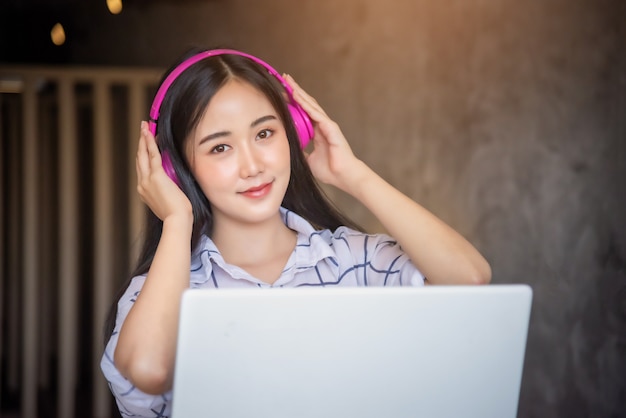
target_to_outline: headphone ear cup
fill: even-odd
[[[313,125],[309,116],[298,104],[289,103],[288,108],[295,126],[302,149],[304,149],[311,139],[313,139],[314,133]]]
[[[171,179],[179,186],[181,185],[180,184],[177,177],[170,157],[168,152],[166,151],[161,152],[162,165],[165,172],[168,176]]]

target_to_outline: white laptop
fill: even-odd
[[[525,285],[488,285],[484,286],[429,286],[421,288],[394,287],[263,289],[188,290],[183,294],[173,393],[173,418],[309,418],[371,418],[446,417],[514,418],[517,413],[532,296],[531,288]]]

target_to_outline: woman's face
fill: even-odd
[[[240,223],[256,223],[277,215],[288,185],[290,176],[290,151],[285,129],[278,114],[264,94],[246,82],[234,79],[223,86],[210,101],[201,120],[188,141],[187,154],[193,175],[211,204],[215,223],[232,221]]]

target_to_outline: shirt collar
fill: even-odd
[[[280,213],[283,221],[287,227],[297,232],[297,241],[296,246],[286,265],[281,278],[274,284],[279,284],[289,280],[296,272],[314,268],[322,259],[336,257],[331,245],[330,230],[317,230],[307,221],[299,215],[281,206]],[[213,269],[213,263],[234,279],[242,279],[262,283],[242,269],[226,262],[212,240],[207,236],[202,236],[198,249],[192,257],[191,268],[191,283],[198,284],[204,283],[211,279],[215,280]]]

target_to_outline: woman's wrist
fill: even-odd
[[[344,173],[339,180],[339,184],[338,187],[356,199],[361,201],[365,193],[367,193],[369,187],[372,179],[377,176],[362,160],[355,159],[354,163],[344,169]]]
[[[190,235],[193,227],[193,213],[178,213],[167,216],[163,221],[163,230],[169,229],[181,231],[187,231]]]

